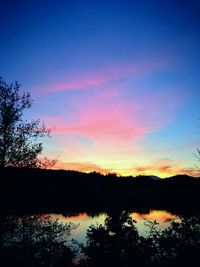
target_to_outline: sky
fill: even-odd
[[[162,177],[167,177],[178,174],[199,175],[194,164],[198,164],[194,154],[200,145],[200,112],[199,108],[200,88],[200,2],[196,0],[131,0],[112,1],[96,0],[45,0],[0,0],[1,13],[0,24],[1,41],[0,46],[0,75],[9,83],[17,80],[21,85],[21,90],[30,92],[34,101],[33,107],[24,114],[25,118],[41,119],[49,127],[53,128],[52,136],[43,140],[43,156],[57,160],[56,169],[70,169],[89,172],[94,171],[105,173],[114,172],[120,175],[156,175]]]

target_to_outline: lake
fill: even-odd
[[[105,219],[107,218],[108,214],[104,212],[96,214],[91,215],[84,212],[85,213],[70,214],[66,216],[65,216],[61,214],[50,214],[52,220],[57,220],[62,223],[67,223],[71,222],[77,225],[77,228],[71,232],[71,238],[73,238],[80,242],[84,242],[86,237],[86,232],[90,225],[100,224],[104,224]],[[171,213],[165,210],[151,210],[147,213],[142,213],[134,212],[130,213],[130,215],[136,222],[136,226],[138,230],[139,234],[143,235],[144,236],[148,235],[148,227],[145,226],[145,219],[152,221],[152,222],[155,221],[159,223],[158,226],[161,230],[162,229],[169,227],[172,221],[176,221],[179,220],[179,216]]]
[[[113,258],[113,252],[116,256],[116,250],[120,253],[119,257],[123,256],[128,262],[132,262],[132,248],[135,252],[134,256],[140,264],[142,259],[145,259],[142,266],[146,266],[146,261],[154,266],[154,258],[156,263],[164,263],[173,258],[176,266],[182,266],[175,263],[185,255],[188,260],[194,256],[199,259],[200,219],[198,215],[184,214],[182,219],[180,215],[164,210],[143,210],[145,209],[125,212],[115,210],[104,212],[94,213],[94,211],[77,213],[45,213],[8,216],[2,219],[2,226],[3,234],[1,237],[3,254],[8,262],[12,261],[10,266],[14,266],[12,260],[15,261],[15,257],[22,262],[27,260],[31,263],[41,259],[47,264],[44,266],[50,266],[49,263],[56,261],[64,260],[64,265],[67,259],[76,265],[81,261],[88,260],[99,261],[98,255],[102,255],[102,264],[99,266],[104,266],[104,260],[114,260],[118,261],[118,256]],[[90,234],[89,242],[85,245],[87,232],[88,228],[92,225],[104,225],[106,218],[110,218],[106,222],[106,229],[94,227]],[[172,226],[174,227],[166,231],[162,231],[170,226],[172,222],[181,222]],[[130,217],[134,220],[137,231],[132,227],[132,223]],[[161,230],[157,235],[154,226]],[[170,261],[164,266],[172,266]],[[157,225],[149,223],[157,221]],[[185,245],[187,245],[187,253],[185,253]],[[72,228],[69,223],[77,226]],[[125,256],[130,252],[130,258]],[[160,251],[164,251],[165,257],[163,255]],[[78,241],[73,243],[72,239]],[[84,266],[88,266],[86,262]],[[106,257],[109,253],[109,258]]]

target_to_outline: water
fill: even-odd
[[[15,251],[16,248],[20,248],[23,253],[24,244],[27,244],[27,249],[33,246],[33,255],[40,255],[45,261],[49,258],[43,254],[43,249],[48,252],[50,256],[54,255],[54,250],[61,246],[62,251],[62,245],[67,246],[73,250],[75,249],[75,254],[72,259],[75,264],[78,264],[80,260],[87,256],[81,249],[82,247],[80,243],[84,244],[86,242],[87,230],[92,225],[100,224],[104,225],[106,218],[110,215],[111,217],[111,212],[107,213],[105,212],[93,214],[84,212],[82,213],[76,213],[64,215],[62,214],[39,214],[20,216],[11,216],[8,220],[8,226],[3,237],[5,250],[10,247]],[[135,226],[137,229],[140,236],[148,237],[150,232],[150,228],[146,226],[147,220],[153,222],[157,222],[157,227],[162,230],[168,228],[173,221],[180,221],[180,217],[165,210],[151,210],[145,213],[139,212],[129,212],[129,214],[135,222]],[[193,220],[195,221],[191,221],[192,227],[189,229],[186,222],[186,227],[183,227],[183,232],[188,240],[188,234],[195,241],[199,234],[195,232],[195,239],[193,232],[193,226],[198,226],[199,221]],[[71,223],[77,226],[76,228],[72,227],[71,231],[70,237],[67,232],[63,232],[63,227],[56,223],[51,222],[57,221],[61,224],[67,224]],[[112,212],[114,224],[111,224],[111,228],[120,221],[117,215],[122,215],[122,213]],[[167,240],[173,244],[174,240],[170,236]],[[160,257],[159,253],[155,252],[156,257]],[[122,243],[127,240],[122,238]],[[43,244],[48,244],[46,249]],[[106,237],[108,244],[110,239]],[[78,241],[73,243],[72,239]],[[114,231],[110,236],[115,233],[116,227]],[[161,250],[164,248],[161,243]],[[160,246],[160,242],[155,244]],[[119,233],[125,234],[119,230]],[[97,240],[97,248],[98,246],[98,238]],[[88,240],[92,241],[93,239]]]
[[[100,224],[104,225],[104,222],[107,217],[107,213],[100,213],[96,215],[90,215],[86,213],[76,213],[78,214],[73,214],[65,216],[61,214],[50,214],[52,220],[57,220],[62,223],[67,223],[71,222],[77,225],[77,228],[71,232],[71,238],[75,239],[80,242],[85,242],[86,238],[87,229],[88,229],[90,225]],[[130,213],[130,215],[136,222],[136,226],[138,230],[139,234],[143,235],[144,236],[148,235],[148,229],[145,225],[145,219],[152,221],[152,222],[156,220],[159,224],[158,226],[160,229],[164,229],[170,226],[171,222],[179,220],[179,217],[165,210],[150,210],[150,212],[145,214],[134,212]]]

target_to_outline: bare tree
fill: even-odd
[[[42,167],[42,161],[38,159],[38,155],[41,154],[43,148],[41,142],[38,142],[38,138],[46,136],[49,136],[51,132],[51,128],[46,128],[44,124],[39,121],[41,120],[33,120],[29,122],[23,119],[24,110],[31,108],[33,101],[29,92],[21,94],[19,93],[20,86],[18,82],[12,83],[8,85],[1,77],[0,79],[0,168],[9,167]]]

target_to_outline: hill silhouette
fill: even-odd
[[[163,179],[154,179],[150,176],[126,177],[119,177],[114,174],[103,175],[95,172],[89,173],[85,173],[74,171],[37,169],[25,168],[4,168],[0,170],[1,182],[1,186],[0,203],[1,213],[36,212],[63,212],[96,211],[114,209],[157,209],[166,209],[173,212],[180,213],[190,212],[199,210],[200,179],[185,175],[179,175]]]

